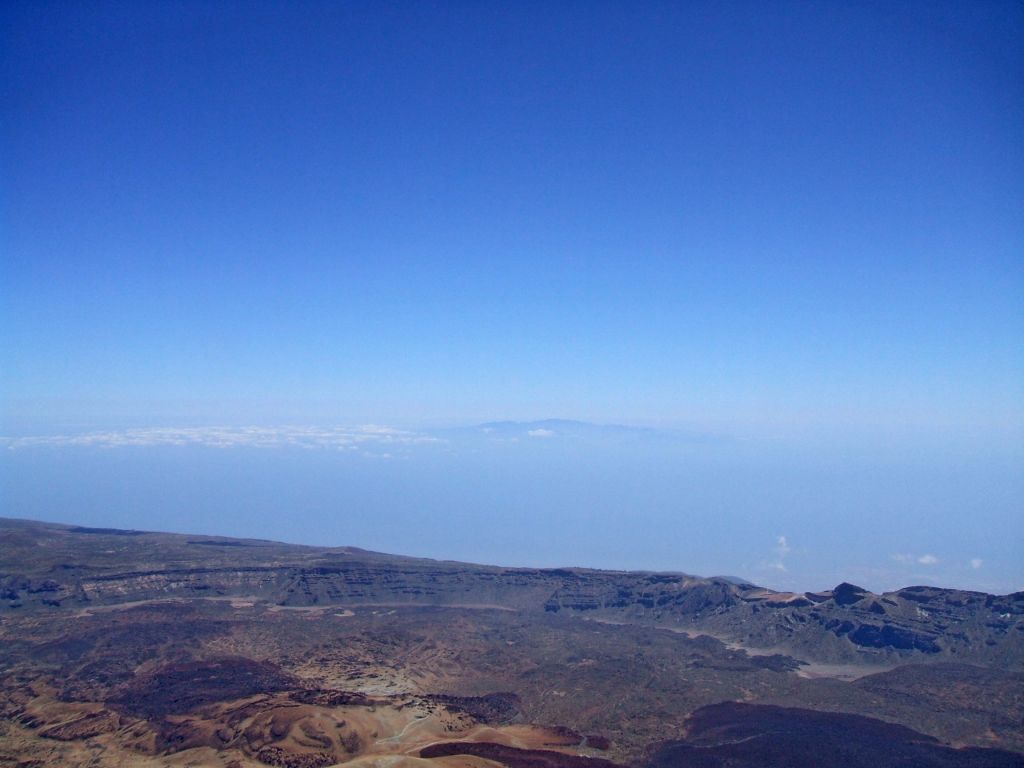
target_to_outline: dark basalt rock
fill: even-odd
[[[946,590],[942,590],[924,586],[915,586],[902,589],[896,592],[901,598],[915,602],[928,603],[938,598],[941,598]]]
[[[848,634],[849,639],[857,645],[876,648],[890,647],[901,650],[918,650],[927,653],[938,653],[941,649],[933,637],[904,628],[889,624],[881,625],[862,624]]]
[[[863,599],[869,595],[869,592],[863,588],[846,582],[843,582],[833,589],[833,599],[837,605],[851,605]]]
[[[789,656],[778,654],[763,656],[754,656],[750,657],[750,662],[755,668],[766,669],[777,672],[788,672],[798,670],[802,664],[802,662]]]
[[[987,595],[985,599],[985,606],[990,609],[1001,614],[1017,615],[1024,614],[1024,592],[1016,592],[1005,596]]]
[[[304,689],[288,693],[290,698],[297,702],[328,707],[351,706],[372,706],[373,700],[365,694],[357,691],[348,691],[332,689]]]
[[[689,719],[686,740],[665,743],[653,752],[645,768],[819,768],[827,766],[850,768],[1019,768],[1024,765],[1022,755],[996,749],[973,748],[957,749],[944,745],[936,739],[908,728],[865,716],[763,705],[728,702],[698,709]]]
[[[426,747],[420,751],[420,757],[425,758],[443,757],[454,755],[470,755],[494,761],[510,768],[625,768],[606,759],[574,755],[548,750],[536,750],[520,749],[490,742],[446,742]]]
[[[478,721],[490,724],[498,724],[510,722],[519,715],[521,704],[519,697],[515,693],[505,692],[497,692],[481,696],[459,696],[439,694],[427,696],[427,699],[444,705],[450,709],[465,712]]]
[[[190,545],[196,545],[216,547],[251,547],[255,545],[249,543],[231,540],[190,540],[186,543]]]
[[[128,712],[151,719],[158,719],[168,714],[185,713],[210,703],[296,687],[298,681],[274,665],[239,657],[229,657],[220,659],[165,665],[151,674],[140,676],[133,680],[122,694],[110,699],[109,703],[117,705]]]
[[[69,529],[71,533],[94,535],[136,536],[144,535],[146,532],[137,530],[94,527],[77,526]]]
[[[831,619],[825,623],[825,628],[831,631],[838,636],[843,636],[848,634],[854,630],[857,626],[854,622],[846,619]]]
[[[755,602],[758,606],[770,609],[787,609],[808,607],[814,604],[812,601],[803,597],[797,597],[784,601],[759,600]]]

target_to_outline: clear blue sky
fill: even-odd
[[[794,508],[854,524],[848,489],[809,467],[878,456],[866,493],[891,512],[906,503],[962,536],[965,514],[1004,546],[1002,584],[1024,585],[1024,525],[1013,521],[1024,505],[1020,465],[1024,435],[1024,12],[1019,2],[367,3],[7,2],[0,10],[0,434],[15,436],[163,426],[392,424],[416,430],[495,419],[569,418],[684,428],[738,442],[784,440],[786,450],[730,454],[738,475],[787,478],[774,459],[807,476]],[[7,467],[12,511],[75,518],[75,510],[21,484]],[[771,509],[744,502],[736,521],[774,513],[783,502],[769,494]],[[729,508],[725,479],[702,511]],[[933,498],[957,467],[964,473],[955,493]],[[791,533],[780,522],[757,534],[766,540]],[[985,559],[981,540],[958,560]],[[35,472],[81,460],[62,454]],[[607,561],[596,548],[579,554],[597,566]],[[920,556],[910,540],[893,554]]]

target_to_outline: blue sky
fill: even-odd
[[[622,563],[693,570],[697,549],[671,554],[617,529],[629,506],[678,534],[722,514],[750,552],[805,546],[822,564],[787,574],[814,581],[841,550],[848,569],[904,565],[947,545],[942,564],[982,559],[985,568],[936,576],[963,582],[1003,563],[990,585],[1024,587],[1021,461],[1024,451],[1024,14],[1018,3],[164,3],[12,3],[0,9],[0,339],[0,433],[11,438],[167,427],[383,424],[417,432],[500,419],[572,418],[713,435],[717,470],[693,474],[706,460],[661,447],[674,469],[637,471],[653,489],[610,484],[588,547],[537,552],[539,537],[504,548],[510,560],[617,564],[602,543],[609,535],[631,542]],[[118,495],[114,454],[132,453],[134,480],[197,462],[204,446],[36,446],[13,449],[0,467],[11,513],[62,518],[135,516],[137,528],[159,522]],[[383,501],[354,459],[337,471],[363,484],[358,500],[333,483],[314,484],[310,493],[378,516],[414,514],[430,467],[451,486],[435,489],[436,515],[486,517],[497,502],[483,490],[458,507],[473,462],[455,450],[440,464],[419,452],[403,464],[409,499]],[[482,473],[564,522],[590,462],[612,461],[576,446],[559,482],[519,453]],[[899,515],[910,519],[900,541],[850,543],[831,533]],[[249,498],[238,476],[224,469],[220,508]],[[206,524],[209,508],[182,498],[181,530]],[[651,466],[653,447],[616,452],[618,466]],[[272,502],[297,510],[283,460]],[[231,513],[230,533],[264,525],[265,513]],[[739,500],[732,485],[757,479],[777,490]],[[486,560],[487,544],[470,537],[454,556]],[[30,453],[34,477],[61,477],[69,497],[56,501],[57,485],[23,478]],[[722,568],[759,567],[755,554],[729,559],[718,542]],[[923,525],[949,532],[926,548],[912,540]],[[685,526],[656,516],[689,503]],[[422,554],[445,555],[443,541],[426,538]],[[813,544],[792,533],[815,529]],[[235,453],[260,463],[250,446]]]

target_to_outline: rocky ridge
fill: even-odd
[[[943,659],[1024,668],[1024,592],[1001,596],[976,592],[916,586],[878,595],[846,582],[825,593],[782,593],[723,578],[702,578],[684,574],[605,571],[573,568],[551,569],[505,568],[386,555],[353,548],[309,547],[262,541],[76,527],[0,519],[0,613],[86,609],[165,599],[256,599],[284,607],[383,605],[484,606],[577,616],[614,623],[635,623],[710,634],[749,648],[779,649],[811,661],[876,663],[912,659]]]

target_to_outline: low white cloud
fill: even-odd
[[[432,436],[376,425],[368,425],[357,427],[329,427],[283,426],[149,428],[93,432],[71,435],[58,435],[10,438],[0,438],[0,445],[5,445],[10,450],[38,447],[96,447],[100,448],[182,446],[271,448],[294,447],[310,449],[325,448],[344,450],[374,446],[404,446],[442,441]]]
[[[972,558],[970,561],[970,565],[972,569],[976,570],[980,569],[983,565],[983,560],[980,558]]]
[[[785,559],[790,552],[791,548],[785,535],[779,535],[776,540],[776,546],[775,548],[776,558],[774,562],[770,563],[770,567],[783,572],[788,570],[785,564]]]
[[[898,563],[907,564],[934,565],[940,562],[939,558],[932,554],[927,554],[917,555],[909,553],[899,553],[892,555],[892,559]]]
[[[360,431],[365,434],[382,435],[404,435],[409,433],[399,430],[395,428],[381,425],[369,424],[359,427]]]
[[[552,430],[541,428],[537,429],[530,430],[526,433],[532,437],[552,437],[556,433]]]

